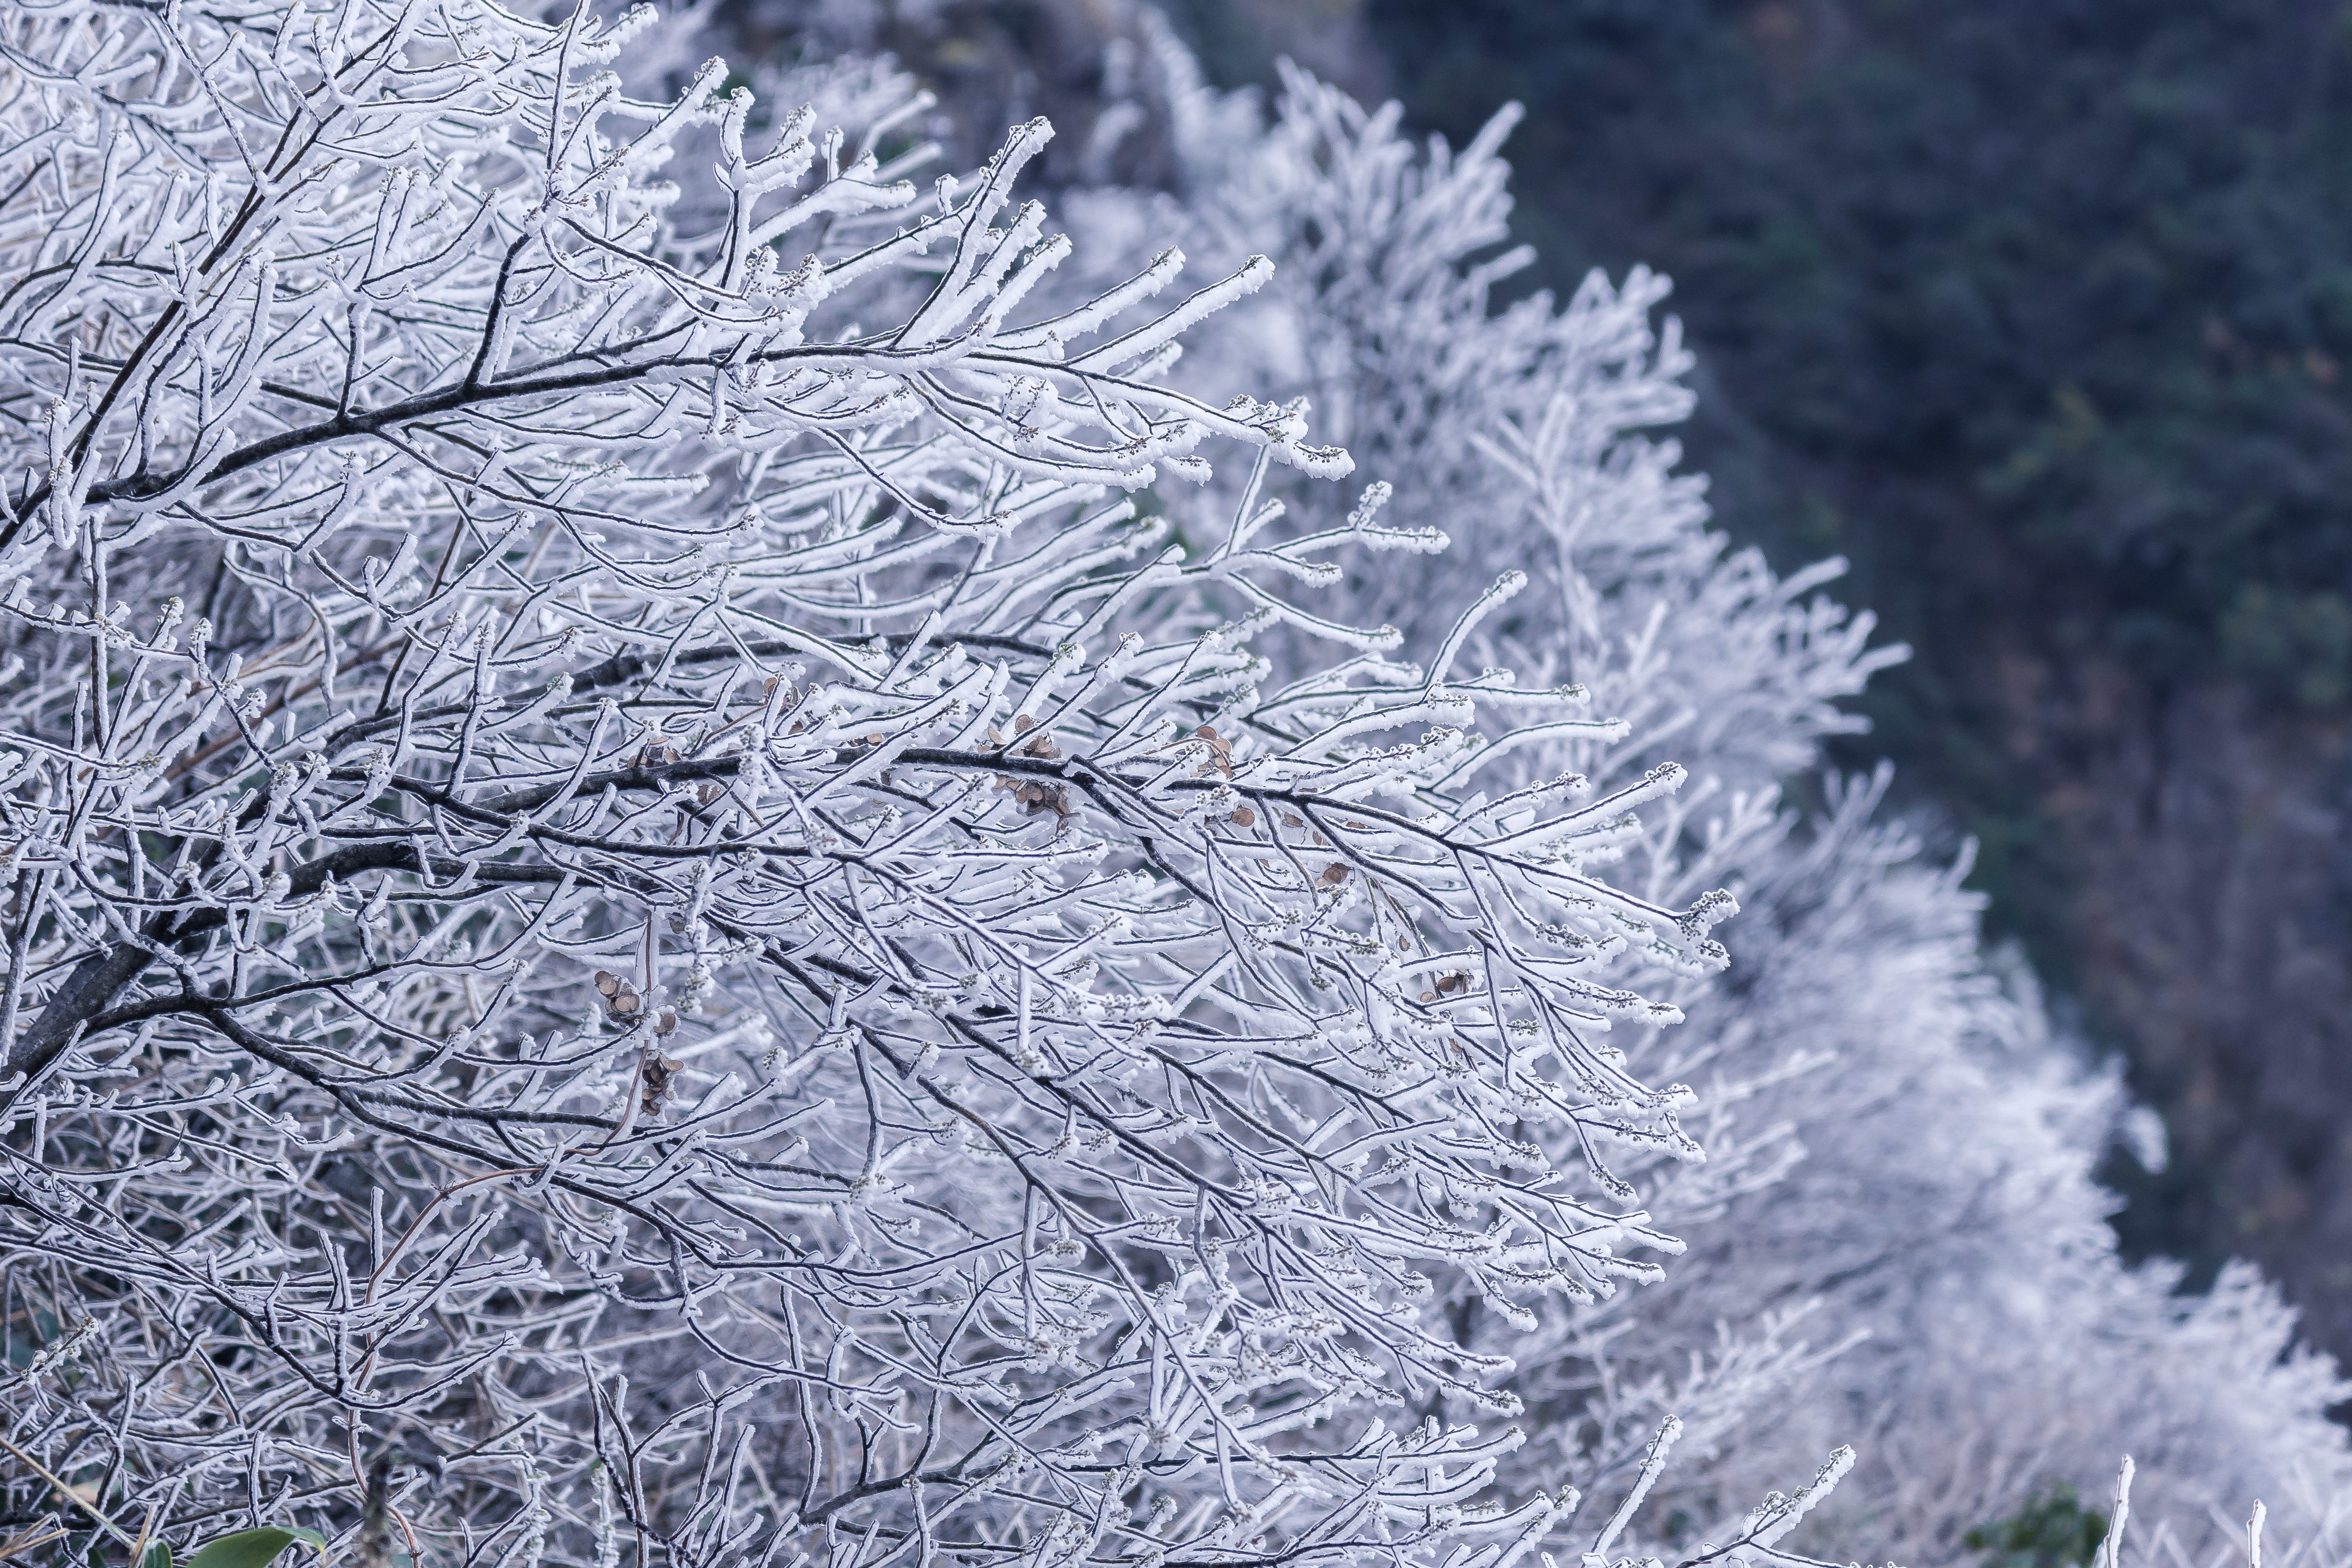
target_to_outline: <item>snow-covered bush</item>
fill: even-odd
[[[1674,1022],[1668,991],[1722,967],[1720,892],[1664,905],[1603,877],[1685,776],[1663,762],[1604,792],[1525,759],[1624,734],[1575,690],[1458,667],[1524,576],[1485,582],[1410,661],[1312,605],[1348,552],[1432,550],[1433,535],[1384,526],[1371,486],[1328,529],[1281,530],[1270,475],[1336,488],[1349,458],[1307,440],[1304,410],[1169,383],[1178,336],[1266,279],[1256,259],[1168,308],[1175,254],[1086,302],[1029,305],[1069,247],[1008,191],[1050,131],[1029,124],[970,183],[905,181],[893,124],[764,119],[714,60],[667,103],[630,98],[612,68],[651,16],[537,23],[478,0],[137,5],[61,0],[0,12],[0,615],[6,975],[0,999],[0,1325],[13,1519],[58,1516],[92,1551],[299,1522],[370,1561],[787,1563],[1396,1561],[1501,1568],[1559,1530],[1570,1491],[1493,1487],[1520,1401],[1451,1305],[1474,1300],[1517,1323],[1654,1276],[1675,1250],[1611,1162],[1697,1159],[1681,1085],[1641,1082],[1608,1034]],[[1188,552],[1132,493],[1212,477],[1231,458],[1219,524]],[[1272,683],[1249,639],[1273,626],[1330,653]],[[1767,1501],[1741,1539],[1769,1545],[1816,1493]],[[662,168],[690,140],[698,196],[677,201]],[[1591,1538],[1605,1555],[1639,1492]]]

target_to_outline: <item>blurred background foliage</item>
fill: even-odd
[[[2104,1513],[2083,1507],[2074,1487],[2061,1483],[2032,1494],[2015,1516],[1968,1531],[1962,1542],[1969,1550],[1985,1552],[1984,1568],[2085,1568],[2096,1560],[2098,1548],[2105,1538],[2108,1521]]]
[[[1368,17],[1414,116],[1458,139],[1510,97],[1533,110],[1513,143],[1523,224],[1554,284],[1643,259],[1668,272],[1715,380],[1691,443],[1727,526],[1788,558],[1834,550],[1854,560],[1853,590],[1922,654],[1874,694],[1874,740],[1986,843],[1980,875],[2044,964],[2066,974],[2063,852],[1999,741],[2003,697],[1980,679],[1984,628],[2011,626],[2055,651],[2095,651],[2125,662],[2152,691],[2226,674],[2290,717],[2339,711],[2352,693],[2352,466],[2342,368],[2352,353],[2352,11],[2273,0],[1993,0],[1960,8],[1889,0],[1706,4],[1700,0],[1375,0]]]

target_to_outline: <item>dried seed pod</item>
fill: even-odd
[[[682,1069],[683,1061],[667,1057],[648,1047],[642,1060],[640,1075],[642,1110],[649,1115],[658,1111],[677,1074]]]

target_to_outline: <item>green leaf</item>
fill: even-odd
[[[189,1559],[185,1568],[265,1568],[287,1547],[299,1540],[322,1552],[326,1542],[320,1531],[306,1527],[291,1530],[264,1526],[234,1533],[206,1543]]]

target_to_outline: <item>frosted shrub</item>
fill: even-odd
[[[1175,253],[1084,304],[1026,305],[1069,247],[1008,190],[1050,132],[1024,125],[973,179],[918,188],[890,154],[902,128],[762,113],[710,63],[671,102],[635,101],[611,72],[649,16],[539,25],[481,3],[117,6],[67,0],[0,12],[1,855],[5,857],[0,1274],[8,1440],[80,1494],[11,1471],[11,1518],[188,1544],[242,1523],[310,1524],[369,1561],[761,1563],[1423,1562],[1500,1568],[1560,1529],[1571,1493],[1489,1485],[1520,1436],[1505,1353],[1470,1347],[1440,1303],[1474,1298],[1514,1322],[1654,1275],[1675,1250],[1612,1162],[1697,1159],[1679,1086],[1638,1079],[1608,1031],[1671,1024],[1675,1005],[1627,986],[1718,970],[1722,893],[1663,903],[1604,876],[1684,774],[1663,762],[1609,786],[1518,767],[1531,747],[1622,736],[1571,687],[1465,667],[1464,651],[1526,579],[1484,583],[1412,656],[1315,607],[1346,555],[1434,543],[1381,522],[1376,486],[1329,528],[1277,528],[1269,475],[1336,485],[1350,460],[1308,440],[1303,406],[1181,393],[1166,379],[1181,333],[1266,279],[1256,259],[1170,306]],[[1223,518],[1188,553],[1136,493],[1213,476]],[[1277,625],[1328,652],[1270,685],[1250,637]],[[690,137],[724,196],[676,204],[662,165]],[[1739,1539],[1769,1546],[1812,1501],[1769,1501]],[[1641,1488],[1589,1539],[1605,1557]]]
[[[683,37],[646,13],[535,22],[478,1],[132,5],[63,0],[0,9],[0,1552],[192,1545],[248,1524],[317,1528],[331,1562],[811,1568],[1286,1564],[1803,1563],[1797,1548],[1940,1559],[2049,1472],[2096,1489],[2119,1447],[2143,1458],[2132,1553],[2211,1556],[2185,1521],[2293,1470],[2283,1563],[2340,1558],[2340,1384],[2246,1273],[2192,1305],[2116,1263],[2087,1169],[2116,1100],[2054,1052],[2032,991],[1985,966],[1971,898],[1851,784],[1804,823],[1779,797],[1890,651],[1805,573],[1725,548],[1672,441],[1690,365],[1647,272],[1507,306],[1506,121],[1454,153],[1296,72],[1274,120],[1203,89],[1158,34],[1182,196],[1071,191],[1081,251],[1012,191],[1052,132],[1023,125],[976,174],[930,181],[925,100],[887,62],[828,61],[755,97],[712,62],[648,100]],[[1743,903],[1737,968],[1712,932]]]

